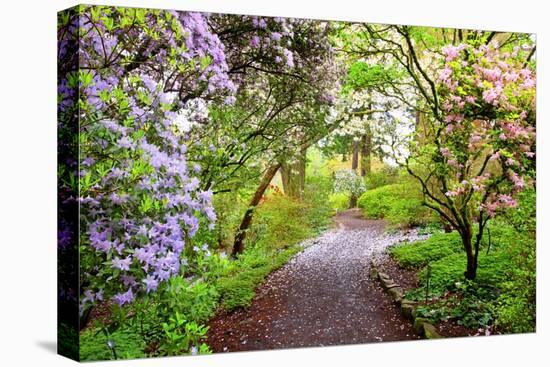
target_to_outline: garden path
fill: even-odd
[[[322,346],[385,341],[410,340],[418,338],[409,322],[403,318],[391,299],[369,275],[370,260],[384,251],[386,247],[408,236],[401,233],[390,235],[384,233],[384,221],[362,219],[360,211],[355,209],[339,213],[334,219],[335,227],[316,238],[303,242],[305,249],[280,269],[272,273],[256,290],[257,294],[249,308],[219,315],[209,323],[208,343],[215,352],[243,351],[298,347]]]

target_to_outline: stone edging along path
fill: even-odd
[[[396,283],[385,273],[378,270],[375,261],[371,261],[371,277],[378,280],[385,291],[390,295],[393,300],[400,308],[401,313],[404,317],[412,322],[414,329],[418,335],[427,339],[439,339],[444,337],[438,333],[435,327],[428,319],[418,316],[416,310],[416,302],[404,299],[404,295],[402,287]]]

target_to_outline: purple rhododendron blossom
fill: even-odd
[[[112,267],[117,269],[124,270],[130,270],[130,265],[132,261],[132,259],[130,256],[124,259],[120,259],[119,257],[115,257],[112,261]]]
[[[122,306],[125,304],[130,303],[134,300],[134,295],[132,290],[130,287],[127,292],[123,293],[119,293],[112,297],[112,299],[117,305]]]
[[[153,277],[154,276],[148,275],[143,281],[146,287],[146,292],[148,293],[157,289],[158,285],[158,281]]]
[[[250,41],[250,46],[254,48],[255,48],[259,47],[260,43],[260,38],[256,35],[252,37]]]

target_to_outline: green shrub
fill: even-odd
[[[460,236],[456,233],[437,233],[427,240],[411,244],[407,243],[391,248],[390,253],[401,266],[419,269],[419,287],[406,293],[406,298],[422,301],[426,296],[426,279],[429,273],[430,287],[428,297],[437,301],[428,305],[420,306],[418,312],[423,316],[437,321],[452,318],[462,325],[475,328],[495,327],[501,332],[534,332],[536,324],[536,280],[535,191],[528,190],[519,195],[519,206],[509,211],[499,218],[490,221],[482,240],[478,260],[477,279],[473,282],[465,281],[466,256],[463,251]]]
[[[217,217],[216,224],[214,230],[210,230],[207,225],[201,225],[193,240],[199,247],[204,243],[208,243],[214,246],[214,248],[222,248],[229,252],[234,241],[235,232],[241,222],[243,213],[244,213],[248,204],[249,196],[252,195],[251,190],[241,189],[246,195],[242,194],[238,191],[234,191],[223,193],[219,193],[213,196],[213,203]]]
[[[170,279],[167,287],[155,294],[156,311],[161,315],[173,315],[176,311],[185,316],[189,322],[205,323],[210,317],[214,315],[217,302],[219,296],[217,290],[210,284],[199,279],[191,283],[183,277],[179,276]]]
[[[391,225],[410,226],[425,224],[434,221],[434,216],[430,209],[422,205],[422,194],[417,185],[410,183],[404,183],[384,186],[366,192],[358,199],[358,206],[362,209],[365,216],[369,218],[373,218],[386,219]]]
[[[457,253],[462,253],[463,246],[460,236],[456,231],[451,233],[436,233],[426,240],[410,243],[404,243],[390,248],[390,253],[400,266],[408,268],[418,268],[423,267],[432,261],[438,260],[447,256]]]
[[[531,288],[535,286],[530,283],[528,288],[515,288],[507,287],[507,292],[500,296],[498,300],[497,317],[496,326],[502,331],[516,333],[520,333],[535,332],[536,320],[536,307],[535,300],[531,298],[532,292]],[[511,282],[511,285],[518,286],[517,282]]]
[[[365,177],[365,183],[367,190],[371,190],[383,186],[395,184],[399,182],[400,178],[400,173],[399,168],[390,166],[386,164],[379,170],[373,171]]]
[[[310,209],[308,204],[279,194],[280,195],[271,195],[257,208],[247,242],[249,244],[259,244],[263,246],[277,248],[283,248],[301,241],[312,236],[316,233],[310,226],[308,214]]]
[[[525,191],[519,195],[519,206],[507,212],[504,219],[505,223],[514,228],[515,236],[506,241],[506,245],[512,265],[508,272],[508,278],[502,287],[502,293],[497,302],[497,316],[496,325],[500,331],[517,333],[534,332],[536,327],[536,195],[534,190],[530,189]]]
[[[457,232],[449,233],[436,233],[426,240],[412,243],[404,243],[390,248],[389,252],[399,265],[406,268],[419,268],[419,278],[423,288],[428,271],[426,267],[428,263],[431,269],[430,286],[433,294],[438,295],[447,290],[453,289],[457,282],[463,283],[466,266],[466,256],[464,252],[461,237]],[[499,222],[491,225],[489,231],[491,235],[490,248],[488,234],[485,235],[480,248],[476,283],[490,287],[500,288],[507,277],[512,266],[512,256],[510,252],[511,247],[518,239],[517,235],[510,226]],[[419,294],[424,294],[420,290]]]
[[[495,291],[489,288],[480,287],[475,283],[467,281],[455,287],[454,292],[450,297],[442,299],[432,304],[418,306],[416,310],[419,316],[427,318],[435,322],[440,321],[445,321],[451,319],[456,320],[458,324],[466,327],[475,329],[486,328],[494,321],[495,313],[493,302],[496,297]]]
[[[508,276],[508,272],[512,264],[510,257],[504,246],[494,247],[489,253],[481,251],[478,258],[477,279],[473,282],[467,281],[464,276],[466,265],[466,256],[462,248],[460,237],[457,233],[441,233],[417,244],[401,245],[392,250],[392,255],[402,264],[422,267],[418,274],[419,278],[419,287],[407,293],[406,298],[420,301],[425,300],[427,279],[429,273],[429,286],[428,299],[435,299],[442,298],[432,304],[419,307],[418,311],[421,316],[429,318],[434,321],[450,319],[456,320],[458,324],[472,328],[485,328],[495,323],[496,313],[496,301]],[[441,297],[450,291],[450,297]]]
[[[328,196],[328,201],[332,209],[337,212],[340,211],[345,210],[349,208],[349,203],[350,199],[349,199],[348,195],[347,195],[343,193],[333,193]]]
[[[177,312],[170,316],[168,322],[163,322],[162,326],[165,336],[162,340],[159,346],[159,351],[164,355],[171,356],[175,356],[187,353],[193,354],[193,347],[200,354],[208,354],[212,352],[205,342],[208,326],[200,325],[192,321],[188,321],[182,313]]]
[[[517,333],[534,332],[536,327],[536,267],[535,244],[534,240],[524,240],[517,241],[515,246],[510,250],[512,254],[510,267],[507,272],[507,280],[503,282],[501,295],[497,301],[497,317],[496,324],[500,331]]]

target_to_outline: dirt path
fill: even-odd
[[[362,219],[358,210],[348,210],[334,217],[337,228],[305,243],[306,248],[287,264],[270,275],[266,281],[257,288],[257,294],[250,308],[216,316],[210,323],[208,343],[215,352],[262,350],[267,349],[345,344],[418,339],[409,322],[402,317],[390,298],[369,275],[370,259],[400,238],[383,234],[384,225],[382,221]]]

